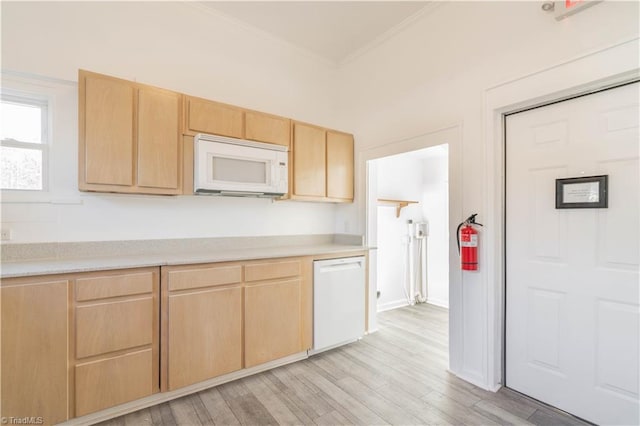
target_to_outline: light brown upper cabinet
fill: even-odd
[[[244,111],[240,108],[234,106],[188,96],[186,98],[186,133],[194,135],[198,133],[212,134],[238,138],[243,138],[244,132]]]
[[[278,116],[245,109],[231,105],[216,102],[195,97],[187,96],[185,112],[186,121],[185,126],[185,134],[190,135],[201,133],[225,136],[287,146],[290,144],[290,130],[291,124],[290,119]]]
[[[331,199],[338,199],[348,201],[352,201],[354,196],[354,141],[352,135],[344,133],[328,130],[326,137],[327,175],[327,197]]]
[[[290,179],[291,185],[291,199],[314,201],[353,202],[354,172],[354,144],[352,135],[302,123],[294,122],[293,127],[292,162]]]
[[[320,199],[326,197],[326,132],[323,128],[301,123],[294,123],[294,131],[292,155],[293,159],[292,176],[292,199],[296,196]]]
[[[178,195],[182,192],[182,153],[180,123],[182,98],[181,94],[103,75],[81,70],[79,74],[79,190],[87,191]]]
[[[281,145],[289,147],[290,143],[291,125],[291,121],[286,118],[254,111],[246,111],[245,116],[245,138],[250,140]]]

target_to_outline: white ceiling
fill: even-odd
[[[338,64],[355,55],[386,35],[411,20],[413,16],[420,14],[430,2],[426,1],[286,1],[208,1],[201,4],[227,16],[250,25],[304,49],[308,50],[334,63]]]

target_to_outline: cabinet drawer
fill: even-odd
[[[76,416],[80,416],[144,397],[154,393],[153,384],[153,374],[152,349],[147,349],[141,351],[130,353],[120,356],[77,365],[75,369],[75,394]]]
[[[238,283],[242,282],[242,269],[241,265],[232,265],[230,266],[220,266],[194,269],[188,270],[170,271],[168,274],[168,287],[170,291],[199,288]]]
[[[80,307],[76,308],[76,357],[81,358],[144,345],[153,343],[153,297],[147,297],[138,299],[113,302]]]
[[[91,278],[76,279],[76,301],[84,301],[114,297],[150,293],[152,293],[153,289],[154,276],[153,272],[145,272],[122,275],[97,277]]]
[[[299,259],[276,262],[261,263],[251,264],[247,264],[245,267],[245,281],[250,282],[255,281],[265,280],[298,276],[301,274],[301,262]]]

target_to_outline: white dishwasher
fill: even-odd
[[[365,327],[365,256],[314,261],[314,299],[313,348],[309,353],[314,354],[343,344],[355,341],[364,335]]]

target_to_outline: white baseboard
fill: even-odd
[[[398,300],[381,304],[377,306],[377,312],[381,312],[390,310],[395,309],[401,307],[407,306],[410,304],[404,299],[400,299],[402,300]]]
[[[448,301],[446,301],[438,299],[431,298],[427,298],[426,304],[427,303],[441,307],[448,309],[449,309],[449,305]]]

